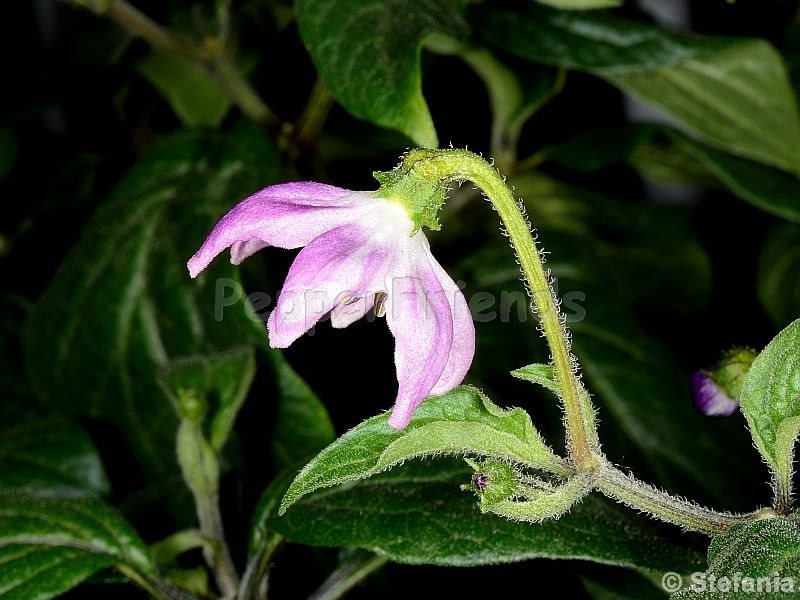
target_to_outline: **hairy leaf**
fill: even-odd
[[[302,497],[318,489],[370,477],[410,459],[439,455],[468,455],[489,456],[519,463],[526,466],[564,472],[565,466],[545,444],[533,426],[529,415],[521,409],[504,410],[496,406],[476,388],[462,386],[446,394],[429,398],[418,408],[409,424],[401,431],[388,426],[389,412],[363,422],[339,438],[304,467],[288,490],[281,506],[281,514]]]
[[[755,445],[772,470],[778,485],[789,489],[791,485],[795,441],[800,429],[800,318],[781,331],[755,359],[743,383],[740,397],[742,410],[746,417]]]
[[[404,563],[466,566],[520,561],[535,558],[581,559],[604,563],[667,570],[693,571],[702,563],[702,557],[692,551],[661,538],[647,521],[628,510],[595,497],[588,498],[558,520],[535,524],[516,523],[501,517],[481,513],[474,495],[459,490],[459,485],[470,480],[470,471],[462,461],[436,460],[410,463],[386,473],[349,485],[318,491],[301,499],[282,517],[269,521],[272,527],[290,540],[309,545],[358,547],[371,550],[391,560]]]

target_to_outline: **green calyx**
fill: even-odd
[[[423,226],[435,231],[442,228],[438,220],[438,213],[444,203],[448,189],[448,180],[433,179],[423,170],[415,168],[416,164],[426,150],[412,150],[403,156],[400,164],[391,171],[384,172],[378,171],[372,174],[379,182],[381,187],[372,195],[399,204],[404,208],[415,225],[413,233],[419,231]]]
[[[716,384],[723,389],[728,397],[735,399],[739,398],[744,380],[757,354],[752,349],[744,348],[732,348],[724,353],[717,368],[709,373]]]

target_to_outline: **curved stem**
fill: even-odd
[[[534,307],[539,316],[542,330],[550,348],[564,410],[570,455],[579,469],[590,469],[595,462],[594,451],[598,449],[593,409],[586,399],[581,397],[581,388],[575,374],[575,365],[555,295],[550,284],[550,273],[544,267],[542,258],[534,240],[531,227],[525,215],[524,206],[517,202],[500,174],[480,156],[465,150],[450,149],[444,150],[417,149],[409,152],[404,158],[403,162],[408,171],[426,181],[446,185],[452,182],[471,181],[483,191],[498,213],[517,256]]]

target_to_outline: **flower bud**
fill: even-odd
[[[508,499],[514,495],[517,490],[519,481],[519,473],[511,465],[495,460],[487,460],[481,463],[467,459],[466,461],[475,471],[470,484],[461,486],[463,490],[476,492],[480,500],[482,509],[489,507],[493,504]]]
[[[697,371],[692,375],[691,384],[695,405],[703,414],[713,416],[728,416],[734,413],[739,407],[739,397],[744,379],[757,354],[753,350],[745,348],[734,348],[724,353],[716,368]]]

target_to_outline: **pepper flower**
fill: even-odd
[[[474,325],[463,294],[430,252],[429,243],[412,211],[400,202],[375,196],[375,192],[353,191],[313,182],[297,182],[270,186],[241,201],[219,221],[195,255],[186,264],[193,279],[220,253],[230,247],[232,264],[237,264],[268,245],[286,249],[302,248],[290,268],[276,306],[267,321],[269,344],[275,348],[287,348],[329,312],[333,328],[344,328],[373,310],[377,316],[384,316],[395,339],[395,360],[399,390],[388,424],[399,429],[407,425],[414,411],[427,396],[446,393],[461,383],[471,365],[475,347]]]

